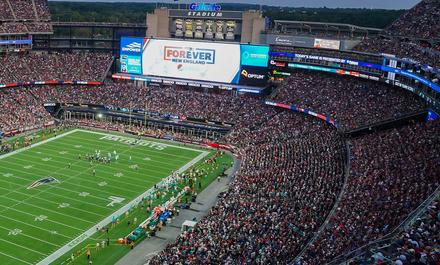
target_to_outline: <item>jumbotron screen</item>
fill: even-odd
[[[264,86],[267,82],[268,77],[267,73],[267,69],[269,57],[269,47],[267,46],[206,42],[152,39],[144,38],[133,38],[123,37],[121,40],[121,72],[126,73],[139,75],[203,81],[254,86]]]

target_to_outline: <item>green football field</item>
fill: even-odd
[[[174,171],[183,171],[210,153],[190,146],[175,145],[167,141],[159,141],[148,139],[139,140],[130,136],[109,134],[76,129],[0,157],[0,264],[47,264],[70,251],[76,244],[92,235],[98,227],[102,227],[111,221],[113,216],[120,215],[146,194],[148,190]],[[95,155],[96,151],[100,151],[100,157],[113,157],[109,163],[91,162],[86,159],[86,155]]]

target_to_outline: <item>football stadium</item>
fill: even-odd
[[[125,1],[106,3],[35,0],[0,0],[0,265],[53,264],[65,265],[278,264],[300,265],[341,264],[439,265],[440,258],[440,0],[411,0],[411,7],[395,1],[390,9],[366,4],[358,9],[348,6],[329,7],[303,7],[263,0],[252,4],[174,1],[167,3],[145,3]]]

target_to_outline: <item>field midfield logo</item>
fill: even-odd
[[[56,184],[61,182],[56,179],[57,178],[51,177],[45,177],[47,178],[40,179],[32,183],[27,189],[30,189],[38,187],[42,185]]]
[[[200,48],[184,47],[164,46],[164,60],[182,64],[195,64],[200,65],[211,64],[215,64],[215,54],[217,52],[213,49],[204,49]]]
[[[112,201],[108,204],[106,205],[111,207],[114,206],[114,204],[118,203],[118,204],[123,202],[126,199],[124,198],[115,196],[111,196],[107,198]]]

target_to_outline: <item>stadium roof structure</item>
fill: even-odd
[[[317,35],[336,36],[350,38],[354,38],[379,35],[383,30],[378,28],[363,27],[350,24],[336,23],[313,22],[309,21],[301,21],[279,20],[274,20],[274,30],[279,33],[287,34],[306,35]]]

